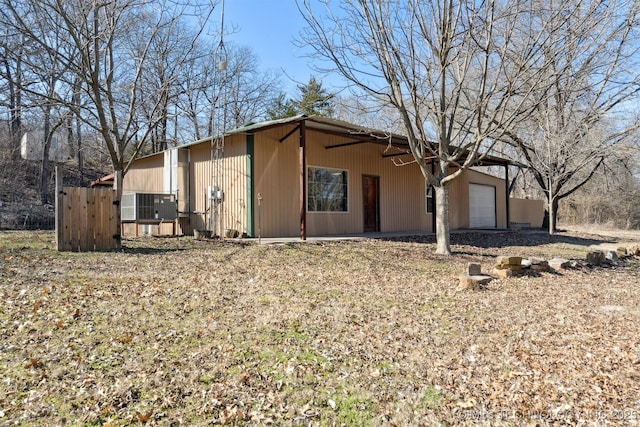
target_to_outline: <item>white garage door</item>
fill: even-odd
[[[494,186],[475,184],[469,184],[469,196],[470,228],[496,228],[496,190]]]

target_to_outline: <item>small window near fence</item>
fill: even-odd
[[[433,193],[434,191],[433,186],[431,186],[427,181],[425,187],[426,188],[425,193],[425,213],[430,214],[432,214],[434,210],[434,203],[433,205],[434,200]]]

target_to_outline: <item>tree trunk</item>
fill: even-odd
[[[447,255],[451,255],[450,242],[449,206],[449,190],[448,186],[436,186],[434,187],[436,198],[436,237],[437,243],[436,250],[436,254]]]
[[[553,230],[554,234],[558,229],[558,207],[560,202],[561,201],[554,197],[553,202]]]
[[[77,123],[76,139],[77,141],[77,158],[79,178],[81,183],[84,183],[84,157],[82,144],[81,125],[79,121]]]
[[[9,127],[11,147],[11,159],[17,161],[20,157],[21,149],[20,145],[22,128],[21,115],[21,90],[19,86],[21,83],[21,71],[20,66],[21,62],[18,60],[16,64],[15,77],[9,63],[5,56],[3,60],[4,71],[7,82],[7,87],[9,91]]]
[[[51,130],[50,115],[50,111],[47,107],[44,112],[45,113],[44,120],[44,130],[43,132],[44,136],[41,165],[40,188],[40,196],[42,205],[48,204],[48,194],[49,172],[49,157],[51,141],[52,136],[50,134]]]
[[[41,168],[40,185],[40,194],[42,206],[48,204],[48,195],[49,173],[49,160],[50,146],[51,138],[46,136],[43,149]]]
[[[548,203],[549,215],[548,214],[549,222],[549,234],[552,235],[557,231],[557,220],[558,202],[557,198],[553,197]]]
[[[77,110],[70,118],[70,134],[72,134],[73,130],[72,126],[75,125],[75,141],[69,140],[70,145],[73,146],[75,142],[76,154],[78,169],[78,177],[80,182],[84,184],[84,156],[82,144],[82,123],[81,116],[79,111],[81,104],[80,92],[81,84],[77,75],[73,85],[75,89],[72,98],[72,106]]]
[[[167,139],[167,113],[168,115],[167,109],[164,109],[164,115],[159,124],[160,128],[159,137],[159,150],[157,151],[163,151],[167,149],[168,148]]]

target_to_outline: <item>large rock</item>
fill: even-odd
[[[531,263],[530,270],[531,271],[538,272],[542,272],[550,270],[549,269],[549,263],[543,258],[535,257],[531,257],[527,260]]]
[[[498,256],[495,263],[494,267],[500,269],[504,269],[509,268],[513,266],[521,266],[522,257],[512,256]]]
[[[535,272],[544,272],[549,271],[549,267],[548,264],[539,264],[537,265],[532,265],[529,269],[530,271]]]
[[[467,269],[468,275],[473,276],[477,276],[481,275],[481,264],[477,263],[469,263]]]
[[[492,277],[483,275],[473,275],[463,274],[459,276],[459,285],[460,289],[467,290],[478,290],[484,288],[492,279]]]
[[[563,258],[554,258],[548,261],[548,263],[550,268],[557,271],[562,269],[566,269],[570,268],[571,264],[571,261]]]
[[[604,253],[601,251],[598,250],[587,253],[586,258],[586,262],[591,265],[596,266],[601,266],[602,262],[604,261],[605,257]]]
[[[492,272],[492,275],[497,278],[502,279],[508,278],[514,276],[514,272],[510,269],[506,269],[494,268]]]
[[[523,269],[522,262],[522,257],[514,256],[497,256],[492,273],[493,276],[499,278],[504,278],[516,276],[521,274]]]

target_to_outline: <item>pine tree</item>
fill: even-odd
[[[293,105],[293,101],[290,99],[286,99],[286,94],[282,93],[275,97],[267,109],[266,113],[268,120],[275,120],[294,116],[299,114],[297,108]]]
[[[322,87],[322,82],[320,82],[313,76],[311,76],[309,82],[305,85],[298,85],[298,89],[300,93],[300,98],[292,101],[294,106],[295,106],[299,113],[307,115],[315,115],[327,117],[331,117],[334,113],[335,107],[333,100],[335,95],[331,93],[328,93],[326,89]]]

